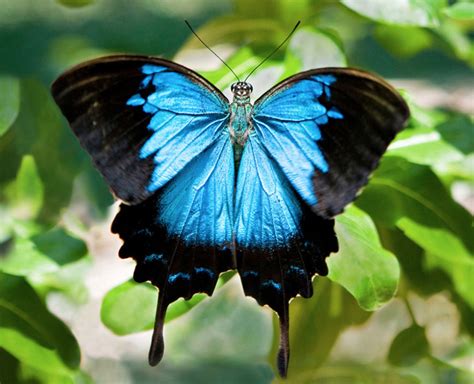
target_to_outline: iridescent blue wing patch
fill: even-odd
[[[255,102],[253,121],[255,131],[269,154],[277,162],[291,184],[305,202],[320,216],[329,218],[341,212],[346,205],[353,200],[361,187],[367,183],[370,174],[378,164],[380,158],[393,138],[403,127],[409,113],[407,106],[398,93],[382,79],[362,71],[340,68],[327,68],[304,72],[289,78],[276,86]]]
[[[136,56],[111,56],[84,63],[66,72],[53,83],[52,94],[82,145],[92,157],[95,165],[104,177],[114,194],[123,201],[132,204],[142,202],[171,179],[195,157],[216,141],[225,128],[228,111],[228,102],[221,92],[197,74],[175,63],[155,58]]]

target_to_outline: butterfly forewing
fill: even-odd
[[[367,183],[369,175],[375,168],[390,142],[403,127],[409,114],[407,105],[393,87],[380,78],[361,70],[338,68],[328,68],[304,72],[289,78],[273,88],[256,101],[253,120],[256,133],[261,139],[266,149],[279,165],[292,185],[304,201],[311,206],[314,212],[323,217],[332,217],[341,212],[346,205],[353,200],[361,187]]]
[[[83,63],[59,77],[52,86],[52,94],[82,145],[90,155],[116,196],[127,203],[135,204],[146,199],[175,175],[196,156],[213,143],[225,127],[228,105],[227,99],[214,87],[195,73],[175,63],[156,58],[137,56],[112,56]]]

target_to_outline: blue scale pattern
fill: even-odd
[[[330,85],[337,80],[333,75],[318,75],[298,82],[271,95],[255,105],[253,120],[255,131],[268,154],[275,159],[289,181],[306,203],[312,206],[317,205],[317,199],[312,182],[315,167],[323,173],[330,171],[328,165],[316,142],[322,139],[320,126],[328,123],[329,119],[342,119],[343,115],[335,108],[328,109],[317,100],[324,95],[329,100],[331,96]]]
[[[330,86],[336,79],[330,75],[320,75],[299,81],[271,95],[255,105],[253,116],[254,128],[245,147],[240,164],[234,201],[234,159],[227,127],[229,117],[227,107],[220,98],[182,74],[170,71],[165,67],[146,65],[141,69],[145,75],[140,92],[130,97],[127,104],[138,107],[153,115],[148,127],[154,133],[144,144],[139,154],[143,158],[153,157],[155,165],[148,188],[151,192],[163,188],[163,195],[159,205],[159,218],[170,234],[178,237],[188,244],[231,244],[233,235],[240,247],[272,248],[284,246],[300,232],[301,207],[293,188],[308,205],[317,205],[317,200],[312,183],[314,169],[328,173],[328,165],[317,144],[322,139],[320,127],[332,119],[342,119],[342,114],[334,108],[327,110],[318,100],[323,94],[330,99]],[[151,86],[154,91],[145,93]]]

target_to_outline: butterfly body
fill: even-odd
[[[235,170],[235,174],[237,174],[240,165],[240,161],[245,144],[252,129],[252,119],[251,121],[253,106],[250,99],[251,89],[251,85],[247,83],[243,83],[239,82],[232,85],[231,89],[234,91],[234,99],[230,105],[229,132],[231,141],[234,148]]]
[[[163,354],[163,323],[168,305],[180,297],[189,298],[196,292],[212,293],[220,273],[237,268],[246,295],[251,296],[260,304],[269,306],[279,314],[281,328],[280,351],[278,357],[280,373],[286,375],[289,356],[289,300],[297,295],[309,298],[313,293],[312,276],[328,274],[325,257],[338,250],[333,217],[355,198],[396,133],[401,130],[408,116],[407,106],[394,89],[380,78],[362,71],[346,68],[324,68],[300,73],[276,85],[252,104],[250,100],[251,84],[244,82],[235,83],[231,88],[234,98],[231,104],[222,93],[198,74],[178,64],[158,58],[126,55],[101,58],[81,65],[65,73],[53,84],[52,93],[82,145],[87,151],[117,197],[124,201],[112,225],[112,231],[119,234],[124,243],[119,253],[120,257],[132,257],[137,263],[134,275],[136,281],[150,281],[159,288],[159,300],[149,362],[157,365]]]

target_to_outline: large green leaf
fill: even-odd
[[[376,221],[389,227],[397,225],[398,220],[407,217],[429,228],[448,230],[461,239],[469,251],[474,250],[474,240],[471,227],[471,217],[469,213],[453,200],[449,192],[428,166],[414,164],[396,156],[383,158],[379,168],[374,174],[370,182],[356,202],[358,206],[363,208]]]
[[[157,288],[148,283],[137,283],[130,280],[115,287],[106,294],[103,300],[101,310],[101,319],[105,326],[118,335],[124,335],[142,331],[152,329],[154,324],[158,293]],[[168,306],[166,317],[166,322],[170,321],[186,313],[204,299],[208,296],[204,294],[196,294],[189,300],[180,299]],[[217,289],[221,286],[230,278],[231,274],[225,274],[218,280]]]
[[[78,344],[71,332],[61,321],[50,313],[32,288],[23,278],[0,273],[0,347],[5,349],[23,363],[27,365],[61,374],[77,368],[80,361],[80,353]]]
[[[63,362],[55,351],[42,345],[21,332],[15,329],[0,326],[0,346],[13,355],[20,361],[37,369],[60,375],[67,374],[71,371]]]
[[[17,237],[13,240],[13,244],[10,251],[0,259],[0,271],[2,271],[9,274],[21,276],[28,276],[34,274],[40,274],[48,272],[54,272],[58,270],[58,265],[52,260],[38,250],[30,239]]]
[[[396,227],[400,229],[415,243],[424,250],[431,265],[441,269],[450,276],[457,291],[467,302],[472,304],[472,284],[467,276],[472,267],[472,260],[473,240],[470,214],[454,201],[441,182],[427,166],[416,165],[395,157],[389,157],[384,159],[381,166],[356,203],[370,214],[374,220],[383,226],[391,228]]]
[[[471,132],[473,125],[471,117],[459,113],[451,112],[450,113],[434,109],[423,108],[414,103],[409,94],[403,93],[410,107],[411,115],[408,127],[397,135],[396,139],[388,148],[387,156],[397,156],[418,164],[423,164],[440,169],[446,170],[449,164],[454,164],[464,161],[467,155],[474,152],[474,141],[471,137]]]
[[[106,294],[103,300],[101,310],[101,320],[106,327],[116,334],[123,335],[138,332],[154,328],[153,327],[158,295],[156,288],[147,283],[136,283],[132,281],[128,281],[115,287]]]
[[[377,231],[372,221],[368,215],[354,206],[350,206],[345,213],[337,218],[336,230],[340,248],[339,252],[328,259],[329,278],[345,287],[356,299],[361,307],[366,310],[375,310],[392,298],[395,294],[397,288],[400,271],[398,263],[394,255],[383,248],[378,237]]]
[[[427,265],[431,268],[439,268],[446,272],[451,278],[454,286],[459,295],[474,309],[474,278],[474,258],[468,251],[460,239],[447,230],[430,228],[420,224],[409,218],[402,218],[397,222],[397,226],[404,232],[406,236],[419,244],[426,252],[426,259]]]
[[[382,364],[356,364],[348,362],[327,363],[324,366],[296,372],[292,375],[290,383],[301,384],[384,384],[420,384],[419,379],[414,375],[398,371],[390,368]],[[284,384],[288,381],[280,379],[275,382],[280,384]]]
[[[3,140],[0,144],[0,183],[9,181],[15,176],[15,172],[20,166],[24,154],[32,154],[44,187],[44,200],[38,217],[43,221],[53,222],[61,210],[69,201],[71,194],[74,177],[86,159],[85,153],[81,151],[78,143],[61,119],[59,111],[45,86],[37,81],[30,80],[21,82],[21,90],[22,94],[20,114],[6,136],[9,140]]]
[[[46,231],[32,237],[32,240],[38,250],[59,265],[64,265],[78,260],[87,255],[87,247],[84,241],[72,236],[61,227],[56,227],[47,231]]]
[[[411,135],[405,135],[390,145],[386,156],[393,156],[402,157],[411,162],[421,164],[432,166],[460,161],[464,159],[462,152],[442,138],[439,132],[431,129],[421,127],[419,128],[409,129],[406,133]]]
[[[443,11],[445,14],[454,19],[461,20],[474,20],[474,3],[469,0],[465,1],[459,1],[449,7],[445,8]]]
[[[377,21],[405,25],[432,26],[436,26],[439,22],[437,13],[444,1],[414,0],[393,0],[389,1],[383,0],[340,0],[343,4],[360,14]]]
[[[58,273],[60,266],[75,262],[87,255],[87,248],[83,241],[71,236],[61,228],[57,227],[45,232],[41,232],[31,237],[16,236],[12,241],[11,249],[0,260],[0,270],[6,273],[22,276],[35,276],[37,279],[39,275],[51,273]]]
[[[20,86],[19,81],[15,78],[2,76],[0,79],[0,137],[8,130],[15,120],[18,114],[20,106]]]
[[[351,295],[340,286],[325,278],[317,278],[313,284],[315,292],[311,299],[295,298],[290,304],[290,345],[291,357],[288,376],[291,381],[302,372],[315,370],[325,362],[342,330],[352,325],[360,324],[369,318],[370,312],[363,311]],[[279,332],[278,326],[275,321],[275,332],[273,349],[269,356],[271,362],[275,363],[276,352],[278,348]]]
[[[389,362],[395,365],[401,366],[414,364],[422,358],[427,356],[430,351],[429,345],[425,333],[425,329],[415,324],[401,331],[393,341],[389,351],[388,358]]]
[[[266,359],[272,340],[271,311],[258,306],[254,300],[246,297],[242,293],[239,279],[237,277],[215,292],[211,300],[205,300],[191,311],[167,325],[165,329],[165,354],[159,369],[144,369],[144,361],[132,362],[126,365],[133,371],[133,383],[169,383],[196,384],[219,383],[238,384],[242,383],[269,384],[274,375]]]
[[[6,191],[11,209],[13,209],[13,216],[19,219],[32,219],[36,217],[42,207],[44,198],[44,186],[40,177],[35,160],[31,155],[24,155],[22,160],[14,182],[7,187]]]
[[[234,275],[232,279],[220,289],[216,291],[211,299],[204,301],[179,319],[169,324],[166,335],[167,340],[168,358],[180,360],[194,358],[206,350],[206,354],[202,356],[203,360],[211,360],[226,357],[242,361],[264,363],[271,345],[272,338],[271,311],[263,309],[253,300],[242,295],[240,278]]]

